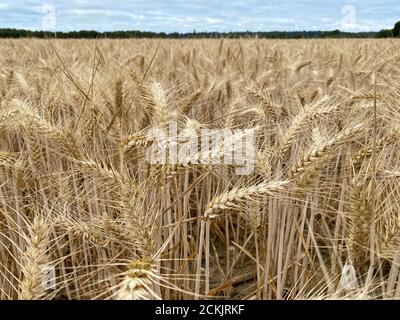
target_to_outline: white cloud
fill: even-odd
[[[1,11],[5,10],[9,8],[9,4],[5,3],[1,3],[3,4],[0,4],[0,11]]]

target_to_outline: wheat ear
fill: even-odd
[[[43,219],[36,215],[32,223],[28,228],[27,245],[23,261],[23,267],[22,271],[24,276],[22,281],[20,284],[19,300],[36,300],[43,299],[46,294],[46,290],[43,285],[43,268],[48,262],[47,249],[49,242],[49,227]]]
[[[160,297],[153,291],[154,283],[156,276],[156,269],[154,264],[150,261],[146,259],[140,260],[135,260],[129,263],[128,270],[126,275],[123,281],[121,282],[117,297],[118,300],[143,300],[160,299]]]
[[[339,147],[365,130],[365,124],[357,124],[343,131],[333,138],[324,143],[313,148],[302,156],[292,167],[289,173],[289,179],[294,179],[298,187],[302,188],[306,188],[320,172],[324,167],[327,161],[335,152]]]
[[[371,214],[370,199],[364,181],[357,179],[353,179],[350,188],[350,198],[349,211],[347,215],[348,226],[347,239],[347,244],[349,251],[349,258],[352,263],[353,264],[357,263],[363,252],[368,245],[371,220]]]
[[[250,200],[256,197],[263,196],[269,194],[274,194],[274,192],[284,190],[284,188],[288,186],[289,182],[287,181],[273,181],[271,182],[266,182],[262,183],[252,186],[241,188],[235,188],[231,190],[221,194],[214,198],[207,204],[204,216],[204,218],[208,218],[212,216],[217,211],[236,207],[236,203],[246,200]]]

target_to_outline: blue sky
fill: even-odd
[[[0,0],[0,27],[19,28],[38,30],[51,30],[66,31],[88,29],[101,31],[126,30],[142,30],[160,32],[191,32],[195,29],[199,31],[247,31],[296,30],[330,30],[337,29],[349,31],[364,31],[379,30],[383,28],[392,28],[395,22],[400,20],[400,0],[355,0],[351,1],[343,0],[330,1],[326,0],[281,0],[277,1],[269,0],[221,0],[217,1],[203,0],[172,0],[166,1],[158,0],[18,0]]]

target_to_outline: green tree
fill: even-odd
[[[400,21],[396,23],[393,30],[393,36],[396,37],[400,37]]]

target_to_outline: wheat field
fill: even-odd
[[[400,297],[400,156],[398,139],[400,135],[400,44],[398,40],[270,40],[254,39],[232,40],[45,40],[0,40],[0,295],[1,299],[284,299],[395,299]],[[239,163],[222,163],[211,149],[204,151],[209,161],[153,164],[147,160],[149,147],[163,148],[159,138],[149,139],[150,129],[165,129],[173,120],[184,137],[178,144],[184,144],[202,130],[252,130],[254,147],[247,160],[254,166],[249,174],[237,174]]]

